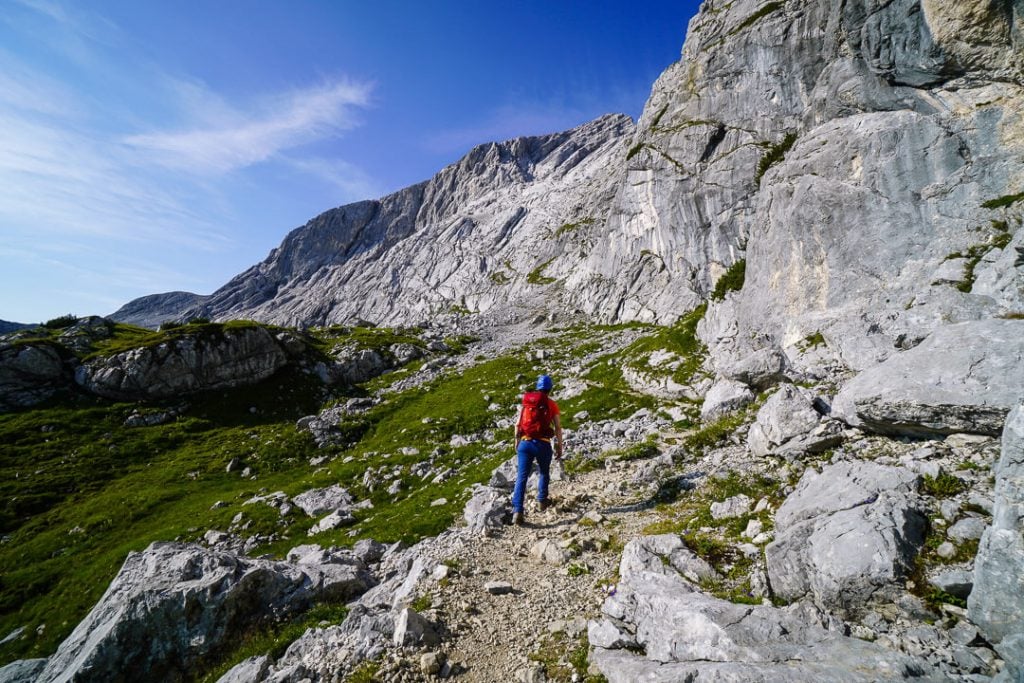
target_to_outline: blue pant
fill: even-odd
[[[521,440],[517,450],[518,465],[516,483],[513,491],[512,504],[514,512],[524,512],[524,500],[527,481],[532,471],[534,459],[539,467],[538,490],[537,501],[544,501],[547,497],[551,462],[552,458],[552,447],[550,443],[539,440]]]

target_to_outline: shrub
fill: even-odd
[[[941,472],[936,478],[929,475],[925,475],[923,480],[922,489],[928,494],[938,498],[944,498],[953,496],[966,490],[967,484],[961,479],[955,476],[945,472]]]
[[[711,300],[722,300],[728,292],[742,289],[745,278],[745,259],[741,259],[728,268],[726,272],[718,279],[711,295]]]
[[[77,322],[77,317],[73,314],[68,314],[46,321],[43,326],[48,329],[64,329],[73,325]]]
[[[984,208],[989,209],[1003,208],[1008,207],[1019,201],[1024,200],[1024,192],[1006,195],[983,202],[981,206]]]
[[[793,145],[798,137],[795,133],[788,133],[780,143],[769,146],[766,153],[759,162],[755,176],[755,182],[759,185],[762,177],[770,167],[783,160],[785,155]]]

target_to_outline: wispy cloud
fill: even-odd
[[[135,49],[116,25],[78,5],[51,0],[16,0],[0,10],[0,31],[32,41],[32,50],[15,52],[15,40],[0,49],[0,227],[6,255],[18,265],[0,271],[0,291],[13,291],[27,281],[43,282],[58,276],[81,299],[91,297],[99,310],[110,310],[111,295],[131,297],[163,289],[208,288],[229,278],[234,272],[212,274],[198,264],[236,259],[260,229],[272,237],[291,225],[255,225],[250,207],[252,192],[266,193],[266,181],[282,171],[314,178],[334,195],[353,199],[374,195],[378,185],[355,165],[324,152],[327,145],[360,125],[360,117],[371,103],[372,85],[338,75],[287,90],[223,94],[193,74],[171,72],[145,59],[126,59]],[[60,296],[55,282],[46,296]],[[139,94],[145,92],[145,105],[140,107]],[[5,311],[16,303],[4,301]]]
[[[358,125],[357,110],[369,103],[370,86],[345,80],[271,96],[251,114],[234,113],[222,106],[219,115],[226,120],[215,126],[128,136],[122,142],[142,154],[141,161],[155,163],[171,168],[207,173],[224,173],[268,160],[283,151],[307,144],[315,140],[337,135]],[[193,89],[185,95],[194,100],[203,93]]]

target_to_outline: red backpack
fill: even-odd
[[[523,407],[519,426],[522,437],[528,439],[544,438],[549,439],[555,434],[551,425],[552,417],[549,408],[549,403],[545,394],[540,391],[532,391],[524,394],[522,401]]]

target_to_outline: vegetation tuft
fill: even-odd
[[[554,257],[539,265],[528,274],[526,279],[529,284],[540,285],[545,285],[554,283],[557,279],[542,275],[543,271],[554,261]]]
[[[788,133],[781,142],[768,146],[767,151],[759,162],[755,175],[755,181],[759,186],[763,176],[771,167],[784,159],[785,155],[790,149],[796,141],[797,137],[796,133]]]
[[[711,300],[723,300],[728,292],[733,291],[738,291],[743,288],[745,277],[745,259],[741,259],[730,266],[722,276],[717,281],[711,295]]]
[[[989,209],[1005,208],[1011,206],[1017,202],[1024,200],[1024,192],[1006,195],[983,202],[981,206],[984,208]]]

